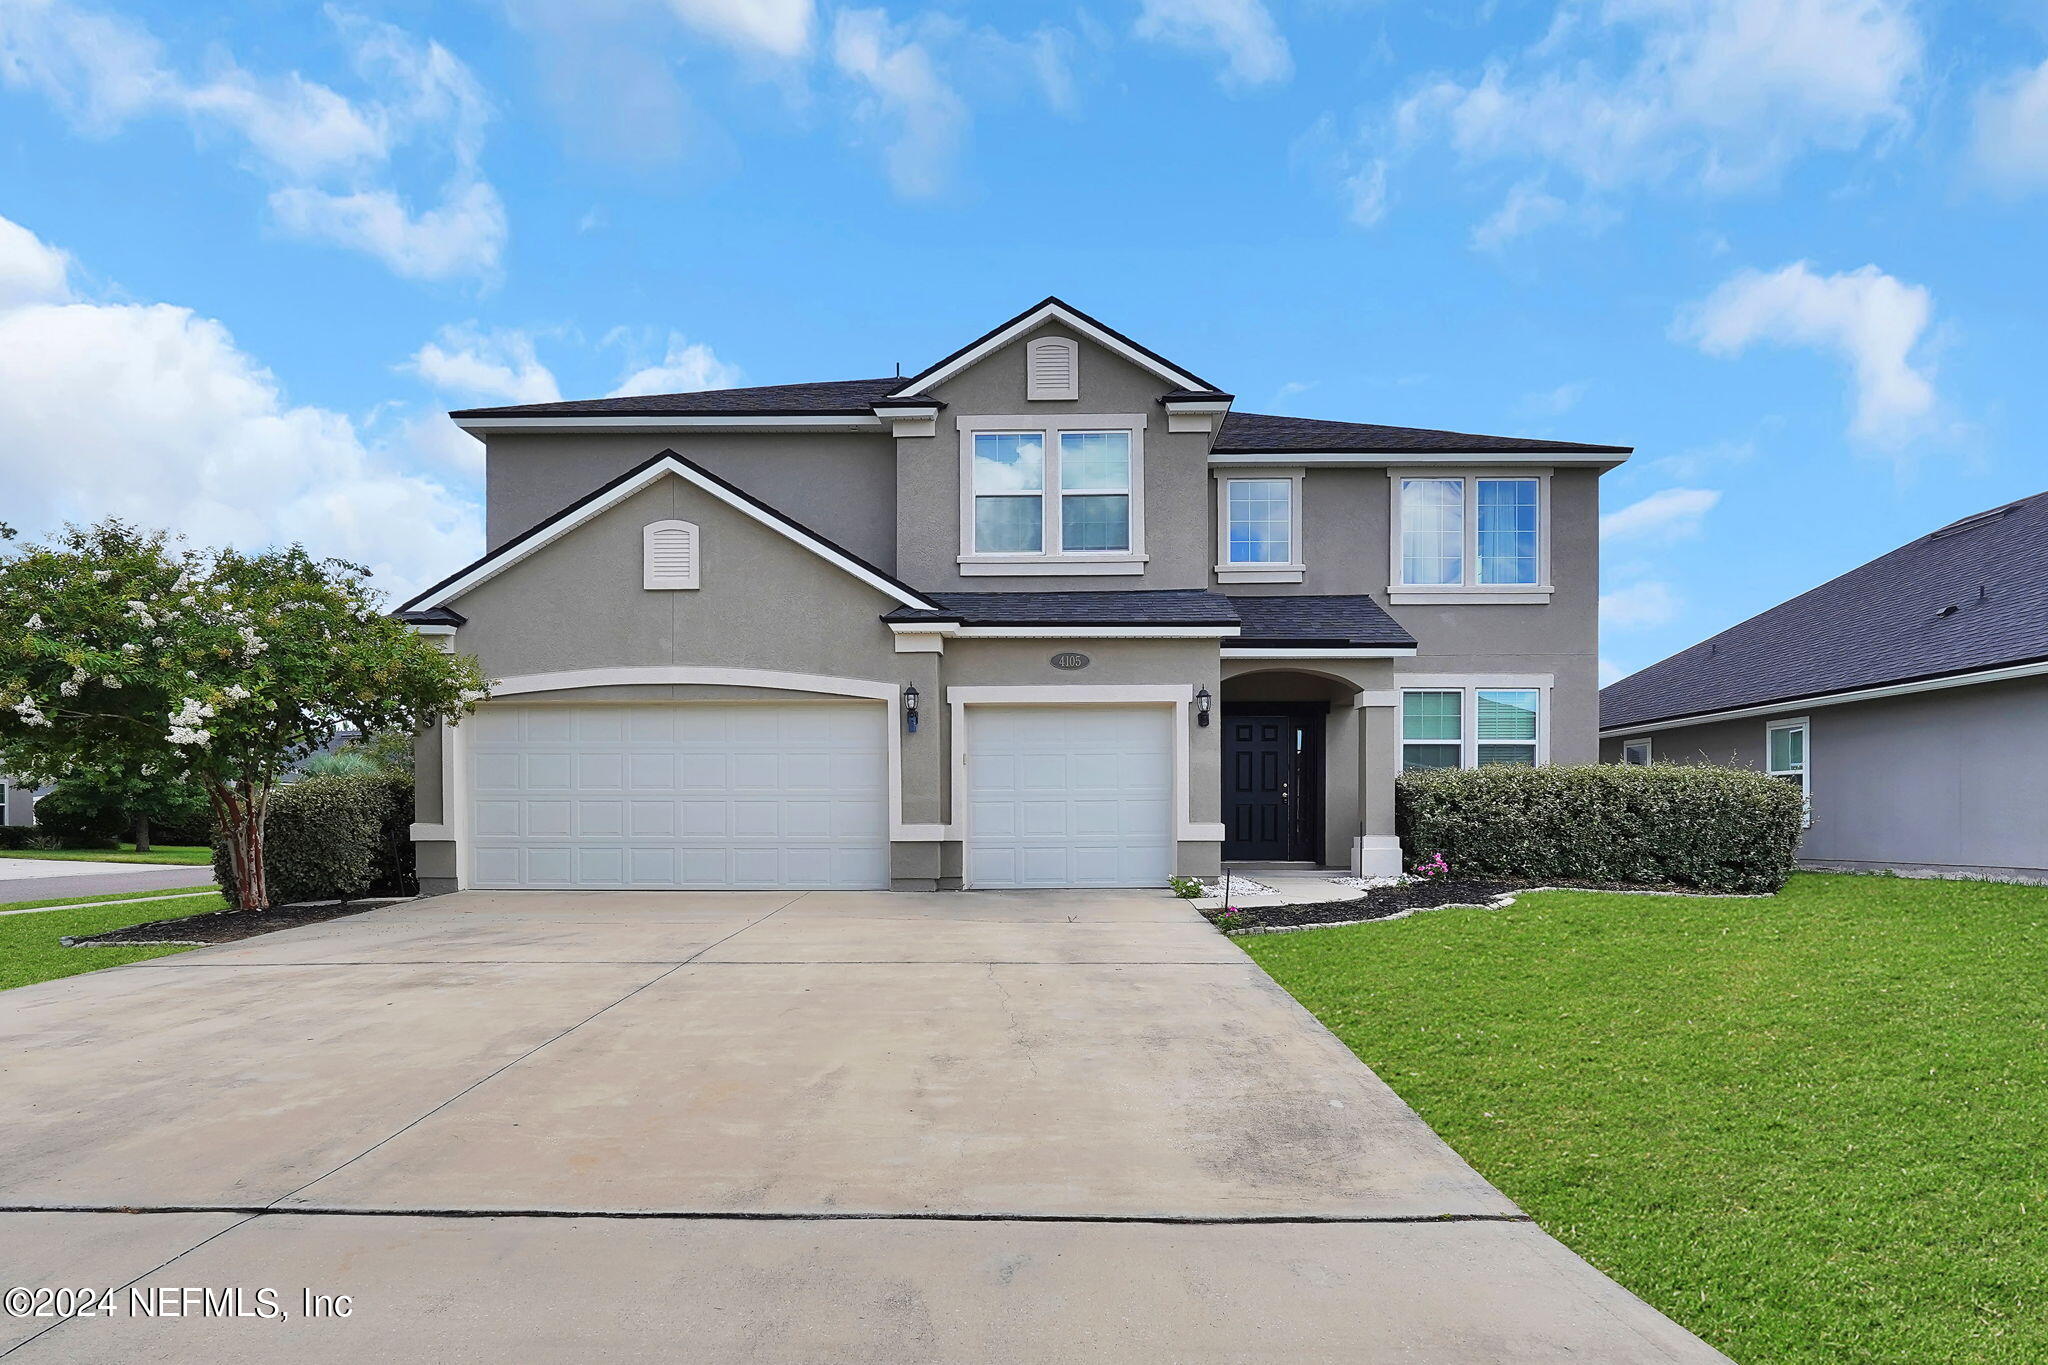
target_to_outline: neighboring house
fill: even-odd
[[[34,809],[35,800],[42,794],[40,789],[26,785],[20,785],[8,778],[0,777],[0,826],[31,826],[36,823]]]
[[[1707,762],[1764,769],[1802,787],[1809,804],[1800,862],[1810,867],[2048,880],[2048,493],[1959,520],[1602,690],[1602,758],[1617,762]]]
[[[1214,874],[1223,860],[1295,860],[1377,874],[1399,870],[1392,787],[1401,766],[1595,760],[1598,480],[1628,449],[1239,413],[1231,394],[1053,298],[911,376],[468,410],[453,417],[486,445],[486,555],[406,603],[404,619],[482,660],[494,694],[473,719],[421,738],[416,836],[423,887],[1029,887],[1159,885],[1170,873]]]

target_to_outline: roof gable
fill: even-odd
[[[936,604],[923,594],[672,450],[667,449],[583,497],[407,601],[399,612],[416,615],[424,608],[441,608],[664,477],[682,478],[738,512],[785,537],[911,609],[936,609]]]
[[[1601,690],[1601,727],[1610,730],[1973,672],[2048,658],[2048,492],[1954,522]]]
[[[926,394],[929,389],[1050,322],[1056,322],[1151,373],[1175,390],[1215,392],[1211,384],[1052,295],[964,346],[892,389],[891,398],[904,398]]]

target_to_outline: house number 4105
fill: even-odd
[[[1087,667],[1091,661],[1087,654],[1076,652],[1062,652],[1051,656],[1050,662],[1053,667],[1064,670],[1078,670]]]

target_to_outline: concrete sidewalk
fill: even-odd
[[[9,857],[0,859],[0,904],[92,895],[211,886],[214,880],[211,866],[116,863]]]
[[[446,1359],[1079,1360],[1713,1361],[1721,1358],[1541,1233],[1228,941],[1163,893],[889,895],[885,893],[463,894],[0,994],[0,1206],[0,1279],[9,1284],[275,1288],[291,1319],[132,1316],[7,1321],[24,1359],[356,1360],[380,1352]],[[348,1318],[300,1316],[304,1291],[352,1297]]]

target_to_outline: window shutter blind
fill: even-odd
[[[1027,345],[1027,399],[1032,400],[1072,400],[1078,398],[1078,361],[1075,343],[1065,338],[1042,338]]]
[[[643,531],[643,587],[648,590],[686,590],[699,588],[698,527],[688,522],[671,520],[649,524]]]

